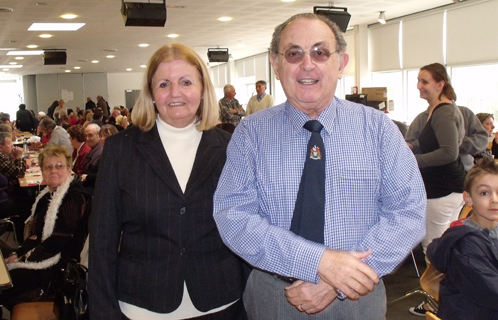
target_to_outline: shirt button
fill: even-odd
[[[186,253],[186,249],[184,248],[183,247],[180,251],[180,255],[184,255]]]
[[[184,207],[183,206],[180,210],[180,214],[182,214],[182,215],[186,213],[186,208]]]

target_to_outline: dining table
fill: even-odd
[[[26,151],[23,153],[23,157],[27,164],[28,168],[23,178],[18,179],[20,187],[33,187],[45,185],[43,181],[42,172],[41,174],[41,169],[38,163],[38,151]]]

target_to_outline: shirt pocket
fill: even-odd
[[[351,217],[362,218],[363,214],[370,214],[374,211],[378,204],[378,198],[380,186],[380,175],[379,170],[372,168],[344,168],[339,172],[338,187],[337,191],[339,195],[338,199],[331,199],[337,202],[341,211]]]

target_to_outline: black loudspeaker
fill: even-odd
[[[43,57],[44,61],[44,65],[65,65],[67,60],[67,56],[65,51],[45,51]]]
[[[322,15],[326,17],[336,23],[342,32],[346,32],[351,16],[347,11],[347,8],[335,7],[328,7],[317,6],[313,7],[314,14]]]
[[[215,48],[211,49],[208,49],[207,55],[208,57],[208,61],[211,62],[228,62],[229,58],[229,55],[228,48]]]
[[[167,12],[165,3],[143,3],[123,2],[122,5],[121,12],[123,16],[125,22],[125,26],[133,26],[156,27],[164,27],[166,22]]]

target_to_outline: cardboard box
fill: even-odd
[[[368,101],[386,101],[387,104],[387,87],[373,87],[371,88],[362,88],[362,94],[367,94],[367,97]]]

